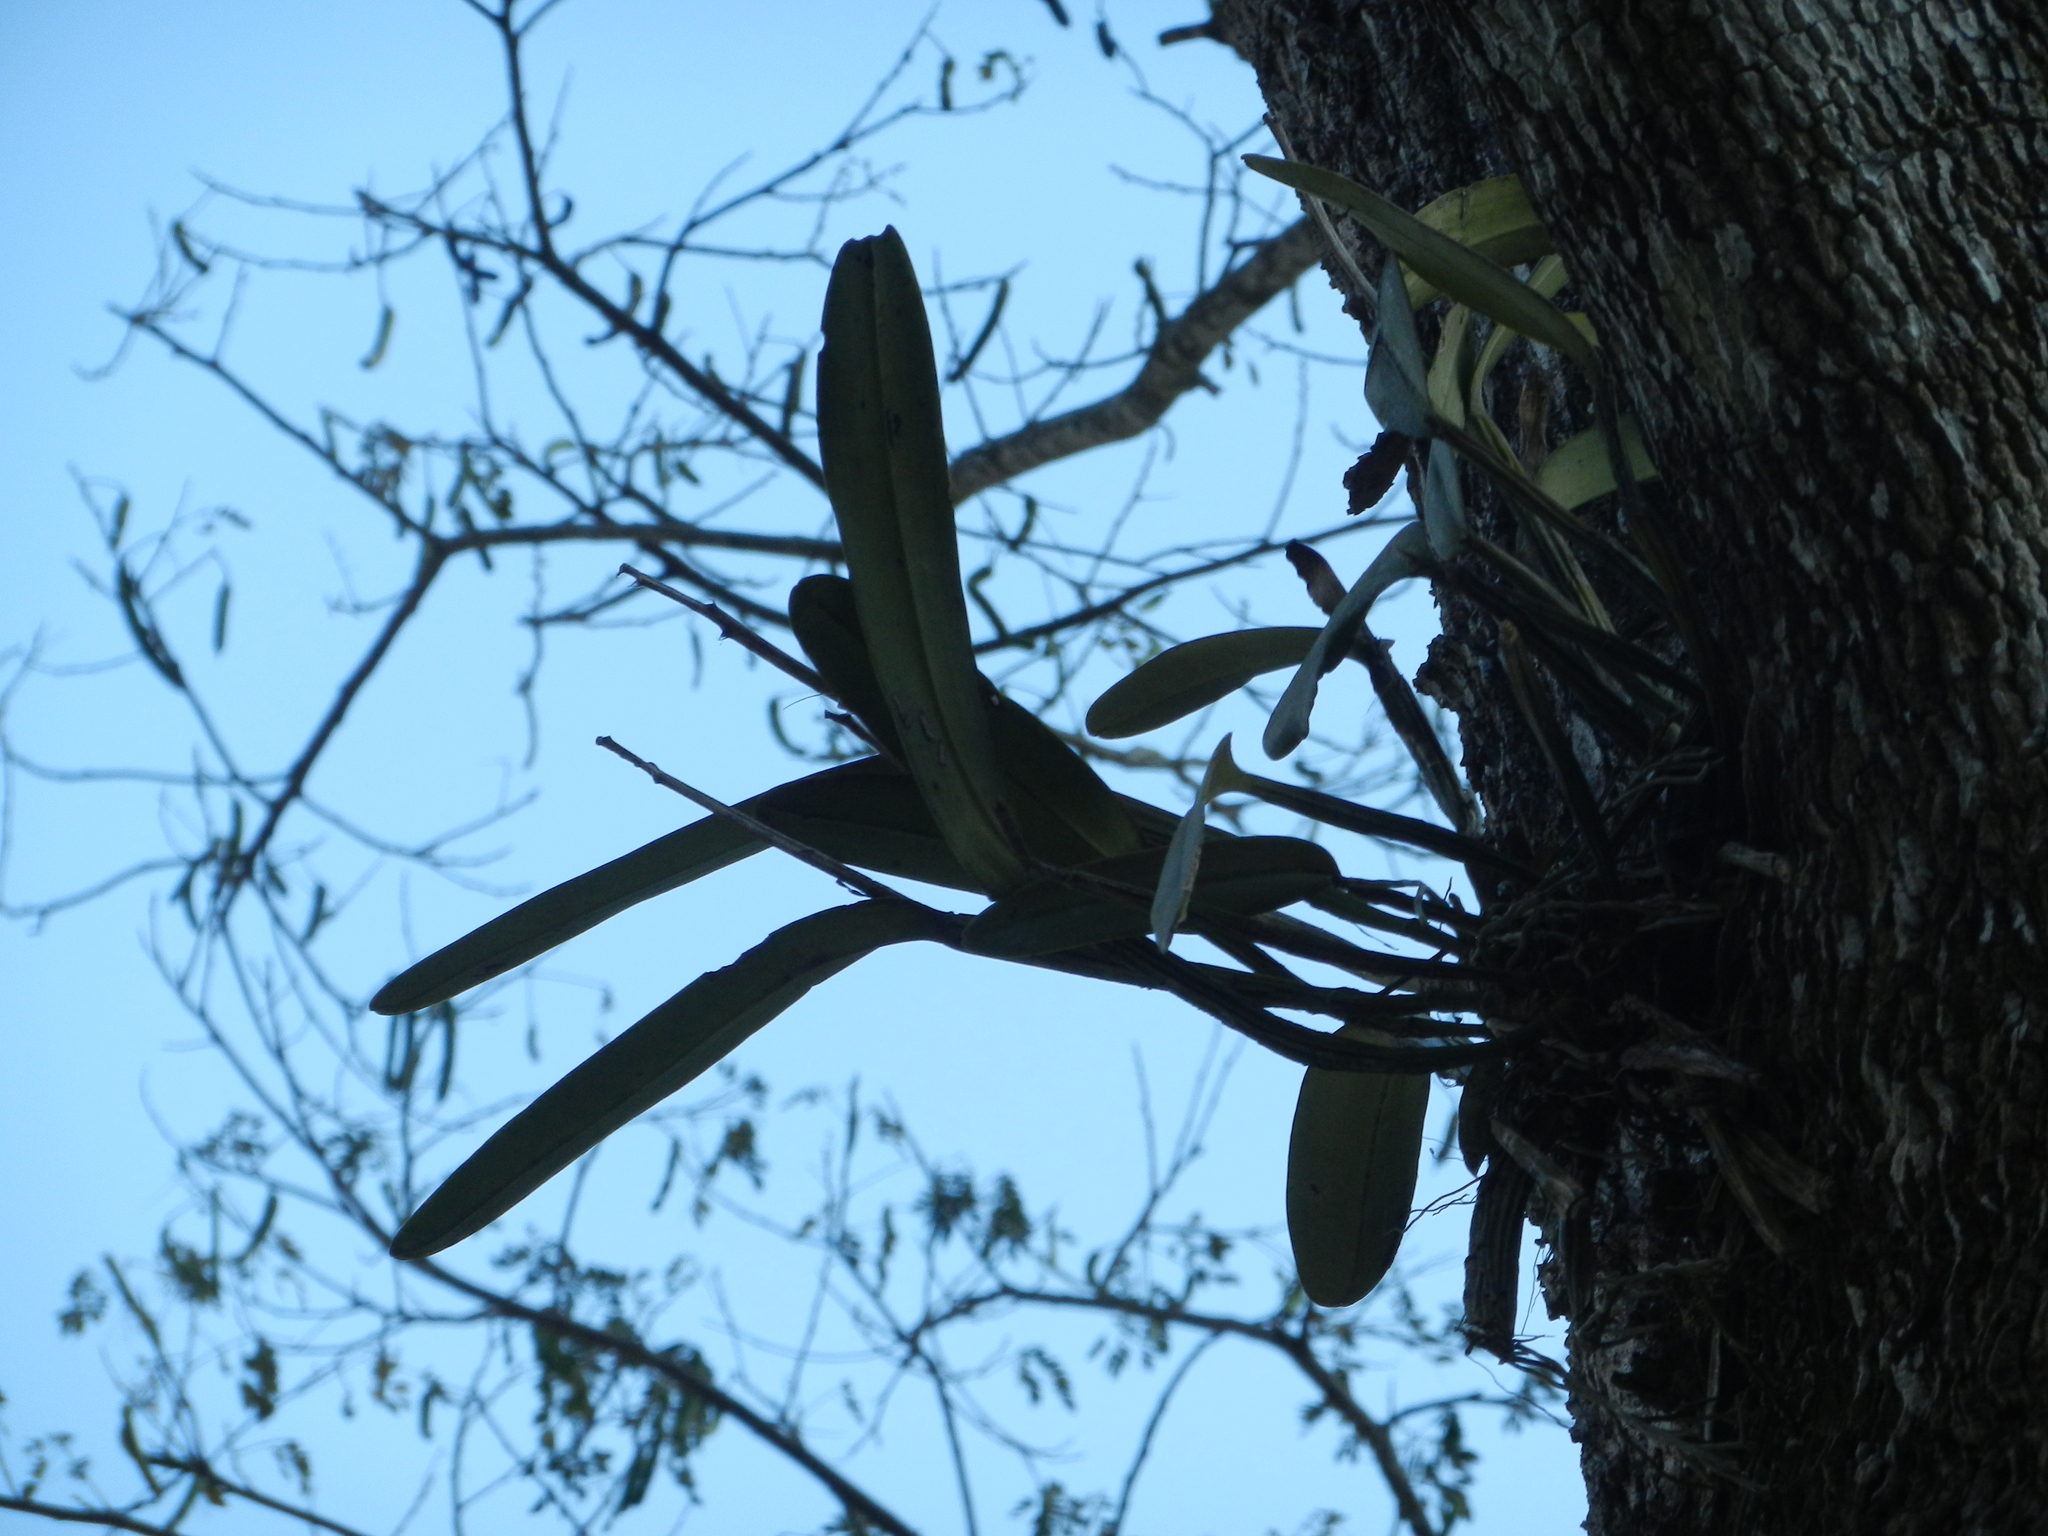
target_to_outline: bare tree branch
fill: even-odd
[[[1198,297],[1179,315],[1162,325],[1136,378],[1118,393],[963,451],[952,464],[952,493],[956,504],[1051,462],[1139,435],[1157,424],[1176,400],[1201,384],[1201,363],[1247,318],[1295,283],[1318,259],[1320,252],[1313,226],[1305,218],[1257,248],[1257,254]]]
[[[1258,540],[1231,554],[1138,581],[1111,597],[1034,625],[976,643],[976,654],[1026,647],[1058,633],[1114,614],[1153,591],[1244,564],[1286,548],[1282,543]],[[1291,542],[1313,544],[1363,528],[1391,525],[1396,519],[1353,520]]]
[[[373,675],[406,623],[414,615],[446,558],[437,541],[424,542],[413,579],[371,645],[342,686],[308,742],[290,768],[283,786],[270,802],[256,836],[241,854],[225,886],[231,887],[249,875],[276,832],[283,816],[300,796],[310,772],[362,688]]]
[[[150,1523],[111,1509],[87,1509],[48,1504],[37,1500],[0,1495],[0,1508],[63,1523],[76,1523],[136,1533],[140,1536],[178,1536],[167,1527]]]
[[[224,1477],[202,1458],[194,1457],[183,1461],[165,1463],[173,1470],[183,1472],[200,1480],[202,1487],[215,1489],[341,1536],[363,1536],[357,1529],[307,1509],[287,1503],[253,1488]]]
[[[670,518],[656,524],[617,523],[520,526],[497,529],[482,528],[442,539],[449,555],[478,550],[574,543],[624,542],[697,547],[832,563],[844,560],[837,541],[711,529]]]
[[[848,1511],[891,1536],[917,1536],[916,1530],[808,1449],[794,1433],[775,1424],[679,1361],[621,1334],[584,1324],[557,1312],[532,1307],[465,1280],[428,1261],[415,1261],[414,1267],[480,1303],[490,1313],[547,1330],[656,1374],[740,1423],[824,1484]]]
[[[828,697],[834,697],[831,689],[815,670],[758,636],[713,604],[703,603],[628,565],[621,565],[618,572],[639,587],[666,597],[711,622],[727,640],[731,640],[804,686]]]
[[[38,1500],[0,1495],[0,1509],[6,1509],[62,1523],[75,1523],[131,1532],[139,1536],[181,1536],[170,1527],[147,1522],[121,1511],[110,1509],[91,1509],[49,1504]],[[361,1531],[300,1507],[289,1504],[220,1477],[201,1463],[176,1467],[221,1491],[257,1504],[299,1521],[344,1536],[362,1536]]]
[[[557,250],[546,209],[542,165],[531,134],[520,50],[526,32],[539,20],[540,12],[516,26],[509,3],[496,13],[484,12],[500,32],[505,53],[511,120],[517,139],[522,177],[535,237],[535,248],[518,253],[534,261],[646,354],[657,359],[689,387],[767,448],[772,454],[822,490],[825,481],[822,466],[781,431],[763,419],[712,374],[691,364],[654,326],[645,325],[590,283],[575,264]],[[419,220],[390,208],[366,193],[361,196],[366,212],[426,227]]]
[[[1337,1412],[1372,1452],[1377,1465],[1414,1536],[1439,1536],[1401,1461],[1389,1428],[1364,1410],[1341,1377],[1318,1359],[1306,1336],[1271,1323],[1259,1323],[1218,1315],[1197,1313],[1106,1293],[1076,1294],[1004,1288],[969,1305],[981,1305],[1000,1300],[1058,1308],[1104,1311],[1244,1338],[1279,1350],[1313,1383],[1331,1409]]]

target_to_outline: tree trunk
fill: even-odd
[[[1467,0],[1225,0],[1214,30],[1248,59],[1299,157],[1345,172],[1409,205],[1487,173],[1518,171],[1550,226],[1657,460],[1733,695],[1724,795],[1704,831],[1781,857],[1702,874],[1729,903],[1714,946],[1664,952],[1647,1003],[1764,1075],[1755,1090],[1612,1066],[1602,1107],[1563,1102],[1538,1052],[1509,1068],[1500,1114],[1586,1188],[1570,1219],[1545,1229],[1564,1252],[1549,1292],[1571,1315],[1572,1400],[1595,1533],[2019,1532],[2048,1524],[2048,1079],[2043,834],[2048,831],[2048,622],[2041,499],[2048,490],[2048,22],[2024,0],[1884,5],[1872,0]],[[1505,701],[1484,625],[1448,605],[1444,692],[1459,695],[1468,765],[1499,834],[1541,843],[1540,762]],[[1816,1212],[1800,1211],[1801,1163],[1821,1174]]]

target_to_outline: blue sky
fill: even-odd
[[[73,475],[126,487],[141,519],[224,504],[254,524],[224,541],[244,644],[200,665],[238,737],[285,753],[316,707],[293,684],[335,676],[365,633],[334,601],[392,580],[394,554],[344,492],[207,379],[140,344],[101,382],[80,376],[116,356],[122,330],[104,306],[138,295],[150,271],[153,230],[199,196],[196,172],[251,190],[340,203],[359,185],[408,188],[464,152],[501,110],[499,64],[480,25],[454,0],[321,4],[69,2],[0,9],[0,197],[17,214],[0,257],[0,650],[37,637],[48,663],[74,668],[122,655],[128,641],[77,573],[98,548]],[[586,743],[607,731],[731,798],[790,773],[760,722],[761,679],[727,648],[699,659],[679,624],[556,638],[537,696],[544,732],[531,767],[511,683],[525,660],[515,579],[466,573],[449,583],[321,779],[321,793],[397,838],[426,835],[512,793],[539,799],[495,839],[491,883],[531,890],[674,826],[676,810]],[[2,1228],[13,1236],[0,1290],[0,1384],[16,1436],[69,1427],[103,1445],[110,1403],[94,1344],[57,1340],[52,1319],[67,1277],[103,1252],[141,1255],[179,1197],[166,1140],[216,1121],[232,1086],[167,1000],[145,940],[164,912],[141,883],[43,927],[0,926]],[[823,989],[748,1046],[744,1064],[782,1087],[850,1081],[893,1094],[928,1146],[1015,1172],[1078,1222],[1127,1208],[1142,1172],[1132,1060],[1140,1055],[1158,1101],[1177,1103],[1211,1042],[1209,1025],[1168,1003],[922,952],[883,955]],[[965,61],[1001,46],[1032,62],[1025,102],[972,123],[910,124],[878,157],[903,171],[874,209],[949,277],[1017,269],[1019,327],[1071,345],[1099,294],[1130,301],[1132,258],[1149,257],[1171,296],[1192,287],[1187,204],[1137,184],[1198,173],[1188,137],[1101,58],[1087,22],[1061,32],[1036,0],[990,0],[940,11],[935,29]],[[562,104],[558,182],[576,189],[584,228],[614,228],[677,209],[736,157],[762,167],[801,152],[842,119],[918,23],[921,6],[662,6],[571,0],[535,45],[540,94]],[[1290,532],[1334,522],[1350,441],[1370,436],[1354,376],[1274,359],[1187,403],[1138,514],[1162,531],[1235,529],[1274,512]],[[1368,1530],[1385,1502],[1374,1481],[1293,1423],[1300,1394],[1261,1362],[1219,1351],[1198,1370],[1167,1428],[1132,1530],[1284,1530],[1315,1506],[1353,1509]],[[403,287],[288,277],[256,285],[236,318],[234,356],[292,406],[461,423],[461,356]],[[550,1071],[773,925],[832,899],[819,878],[760,859],[608,926],[565,953],[533,1005],[550,1015]],[[8,726],[19,749],[56,764],[178,763],[189,732],[133,666],[42,680],[18,695]],[[81,796],[16,785],[7,898],[18,903],[74,888],[163,843],[163,808],[150,796]],[[1275,1223],[1297,1069],[1247,1051],[1216,1122],[1199,1197],[1212,1220]],[[1486,1439],[1476,1531],[1566,1532],[1583,1514],[1570,1445],[1555,1432]],[[1258,116],[1250,71],[1206,43],[1160,52],[1149,37],[1192,16],[1171,5],[1123,5],[1109,17],[1164,99],[1231,130]],[[707,1456],[698,1529],[766,1529],[824,1518],[737,1447]],[[736,267],[726,285],[733,322],[808,337],[823,273]],[[1136,444],[1044,475],[1043,492],[1086,519],[1121,505],[1149,449]],[[417,881],[402,889],[413,954],[490,915],[504,898]],[[1221,629],[1242,594],[1271,622],[1309,622],[1284,570],[1193,599]],[[408,956],[396,925],[365,923],[346,952],[349,984],[366,987]],[[1301,287],[1309,342],[1337,356],[1360,351],[1318,274]],[[356,368],[388,296],[400,309],[388,362],[373,375]],[[1400,653],[1412,670],[1429,623],[1425,596],[1401,608]],[[516,1050],[489,1066],[509,1089],[539,1087]],[[1417,1232],[1417,1254],[1454,1254],[1456,1221]],[[353,1430],[337,1466],[378,1466],[376,1441]],[[946,1500],[903,1493],[932,1531],[952,1528]],[[1302,449],[1291,496],[1279,495],[1298,419]],[[1203,1425],[1231,1425],[1231,1455],[1204,1444]],[[199,582],[181,620],[198,625],[212,586]],[[1337,686],[1329,707],[1362,710],[1366,694]],[[613,360],[576,359],[600,392]],[[1354,571],[1371,546],[1349,540],[1339,569]],[[596,979],[615,994],[609,1014],[590,1006]]]

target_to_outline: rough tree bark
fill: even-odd
[[[1735,696],[1731,783],[1707,830],[1782,856],[1781,875],[1741,874],[1715,946],[1666,955],[1650,1001],[1765,1075],[1761,1090],[1729,1090],[1701,1111],[1716,1131],[1680,1135],[1682,1097],[1622,1077],[1600,1113],[1547,1100],[1537,1063],[1510,1067],[1501,1116],[1585,1186],[1575,1272],[1550,1291],[1572,1315],[1573,1406],[1595,1533],[2015,1532],[2048,1526],[2048,1062],[2043,851],[2048,829],[2048,610],[2042,575],[2048,487],[2048,25],[2034,0],[1466,0],[1219,0],[1212,32],[1247,58],[1298,153],[1412,205],[1486,173],[1518,171],[1550,225],[1658,459]],[[1535,748],[1512,724],[1485,630],[1451,604],[1439,690],[1459,696],[1468,767],[1502,833],[1540,839]],[[1742,1160],[1776,1142],[1823,1177],[1817,1213],[1743,1182]]]

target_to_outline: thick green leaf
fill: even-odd
[[[1123,800],[1070,745],[1035,715],[990,687],[990,728],[1009,803],[1013,807],[1027,848],[1037,857],[1053,863],[1070,864],[1137,850],[1142,840]]]
[[[981,889],[963,870],[940,834],[913,782],[906,775],[874,759],[861,760],[874,770],[865,775],[821,782],[803,780],[762,797],[753,812],[768,825],[846,863],[881,873],[968,891]]]
[[[1002,897],[970,923],[963,934],[963,947],[982,955],[1018,959],[1143,935],[1150,930],[1149,904],[1159,884],[1167,850],[1152,848],[1078,867],[1073,873],[1115,883],[1121,891],[1092,888],[1050,877],[1037,879]],[[1273,911],[1328,886],[1337,876],[1336,864],[1326,850],[1300,839],[1278,837],[1211,839],[1204,849],[1191,909],[1196,921],[1205,915],[1240,916]]]
[[[1428,539],[1419,522],[1401,527],[1350,589],[1310,648],[1269,719],[1263,737],[1263,747],[1269,758],[1280,759],[1295,749],[1307,736],[1321,677],[1334,668],[1348,652],[1376,599],[1398,581],[1422,574],[1430,554]]]
[[[1175,932],[1186,917],[1196,889],[1205,838],[1207,809],[1215,792],[1216,763],[1229,760],[1231,738],[1227,733],[1214,753],[1189,810],[1184,814],[1167,846],[1149,914],[1156,942],[1161,951],[1169,949]]]
[[[1426,392],[1430,409],[1437,417],[1457,426],[1465,426],[1467,414],[1467,391],[1470,377],[1476,361],[1472,311],[1465,305],[1453,305],[1445,319],[1436,353],[1427,375]]]
[[[826,477],[870,658],[894,722],[905,762],[960,864],[987,890],[1000,891],[1022,879],[1025,866],[1003,832],[1006,814],[981,684],[973,659],[961,584],[935,364],[917,279],[902,241],[893,229],[842,247],[828,287],[819,370],[819,435]]]
[[[1341,175],[1300,163],[1247,154],[1244,162],[1256,171],[1345,208],[1415,272],[1452,299],[1561,352],[1588,369],[1598,368],[1597,353],[1589,338],[1558,309],[1540,297],[1498,263],[1433,228],[1386,199]]]
[[[1316,1305],[1333,1308],[1352,1305],[1368,1294],[1391,1268],[1405,1231],[1415,1188],[1428,1098],[1427,1076],[1328,1071],[1311,1068],[1304,1073],[1289,1144],[1286,1208],[1290,1241],[1302,1290]],[[1339,1034],[1364,1040],[1378,1038],[1362,1026],[1346,1025]]]
[[[1369,354],[1364,389],[1367,405],[1382,428],[1423,439],[1432,430],[1427,397],[1427,370],[1412,312],[1406,302],[1400,264],[1392,259],[1384,261],[1378,286],[1378,327]]]
[[[1490,375],[1519,333],[1507,327],[1499,326],[1492,331],[1475,364],[1468,389],[1468,407],[1471,418],[1487,418],[1482,392]],[[1529,288],[1542,299],[1551,299],[1563,286],[1569,274],[1561,258],[1551,254],[1539,261],[1528,279]]]
[[[880,388],[886,414],[884,435],[905,564],[932,683],[948,731],[971,743],[984,728],[984,685],[973,660],[972,639],[963,588],[935,356],[918,278],[900,235],[891,227],[875,242],[874,287],[876,349]]]
[[[1462,484],[1456,456],[1450,444],[1440,437],[1431,442],[1425,475],[1422,520],[1431,550],[1439,560],[1448,561],[1462,551],[1469,539],[1469,527],[1465,510]]]
[[[845,577],[818,573],[799,580],[791,590],[788,607],[791,627],[800,645],[836,699],[864,725],[876,744],[900,763],[904,759],[897,730],[875,672],[861,628],[853,587]]]
[[[1064,866],[1137,848],[1138,833],[1122,802],[1085,761],[1049,727],[977,674],[1004,794],[1028,850],[1039,859]],[[791,595],[791,621],[800,642],[834,693],[863,719],[884,749],[900,757],[901,745],[885,706],[860,626],[859,607],[851,582],[836,576],[816,575],[799,582]]]
[[[1551,239],[1532,208],[1518,177],[1511,175],[1480,181],[1444,194],[1416,211],[1416,219],[1507,268],[1547,257],[1553,250]],[[1439,291],[1418,275],[1409,273],[1406,284],[1410,305],[1417,308],[1441,296]]]
[[[390,1015],[426,1009],[529,961],[628,908],[728,866],[766,847],[727,818],[704,818],[537,895],[414,964],[385,985],[370,1002],[373,1012]],[[779,807],[819,804],[818,795],[837,805],[881,804],[909,787],[897,774],[895,786],[882,781],[895,771],[878,762],[864,761],[827,769],[742,802],[739,808],[773,821]]]
[[[1252,629],[1204,637],[1167,648],[1107,690],[1089,709],[1085,724],[1092,735],[1112,739],[1132,736],[1169,724],[1220,700],[1265,673],[1301,664],[1322,631],[1303,626]]]
[[[1536,484],[1562,508],[1572,509],[1617,490],[1611,457],[1603,434],[1597,426],[1575,435],[1550,453],[1536,472]],[[1621,433],[1635,479],[1639,482],[1655,479],[1658,474],[1643,442],[1635,417],[1620,417]]]
[[[927,910],[902,902],[863,902],[814,914],[782,928],[727,967],[704,974],[574,1069],[486,1141],[404,1224],[390,1246],[394,1258],[413,1259],[433,1255],[483,1228],[620,1127],[694,1080],[817,984],[877,948],[936,936]]]
[[[934,349],[918,278],[900,234],[887,228],[875,247],[874,302],[880,385],[886,413],[886,441],[905,565],[944,744],[937,763],[942,773],[961,783],[976,812],[956,834],[950,813],[934,800],[934,815],[968,868],[998,890],[1024,873],[1003,826],[1004,776],[994,748],[989,711],[990,688],[976,666],[960,567],[957,532]],[[857,585],[860,573],[848,564]]]
[[[1119,794],[1119,801],[1138,829],[1141,847],[1162,849],[1168,845],[1182,818],[1151,803]],[[1209,827],[1204,836],[1211,841],[1230,838],[1236,835],[1221,827]]]

